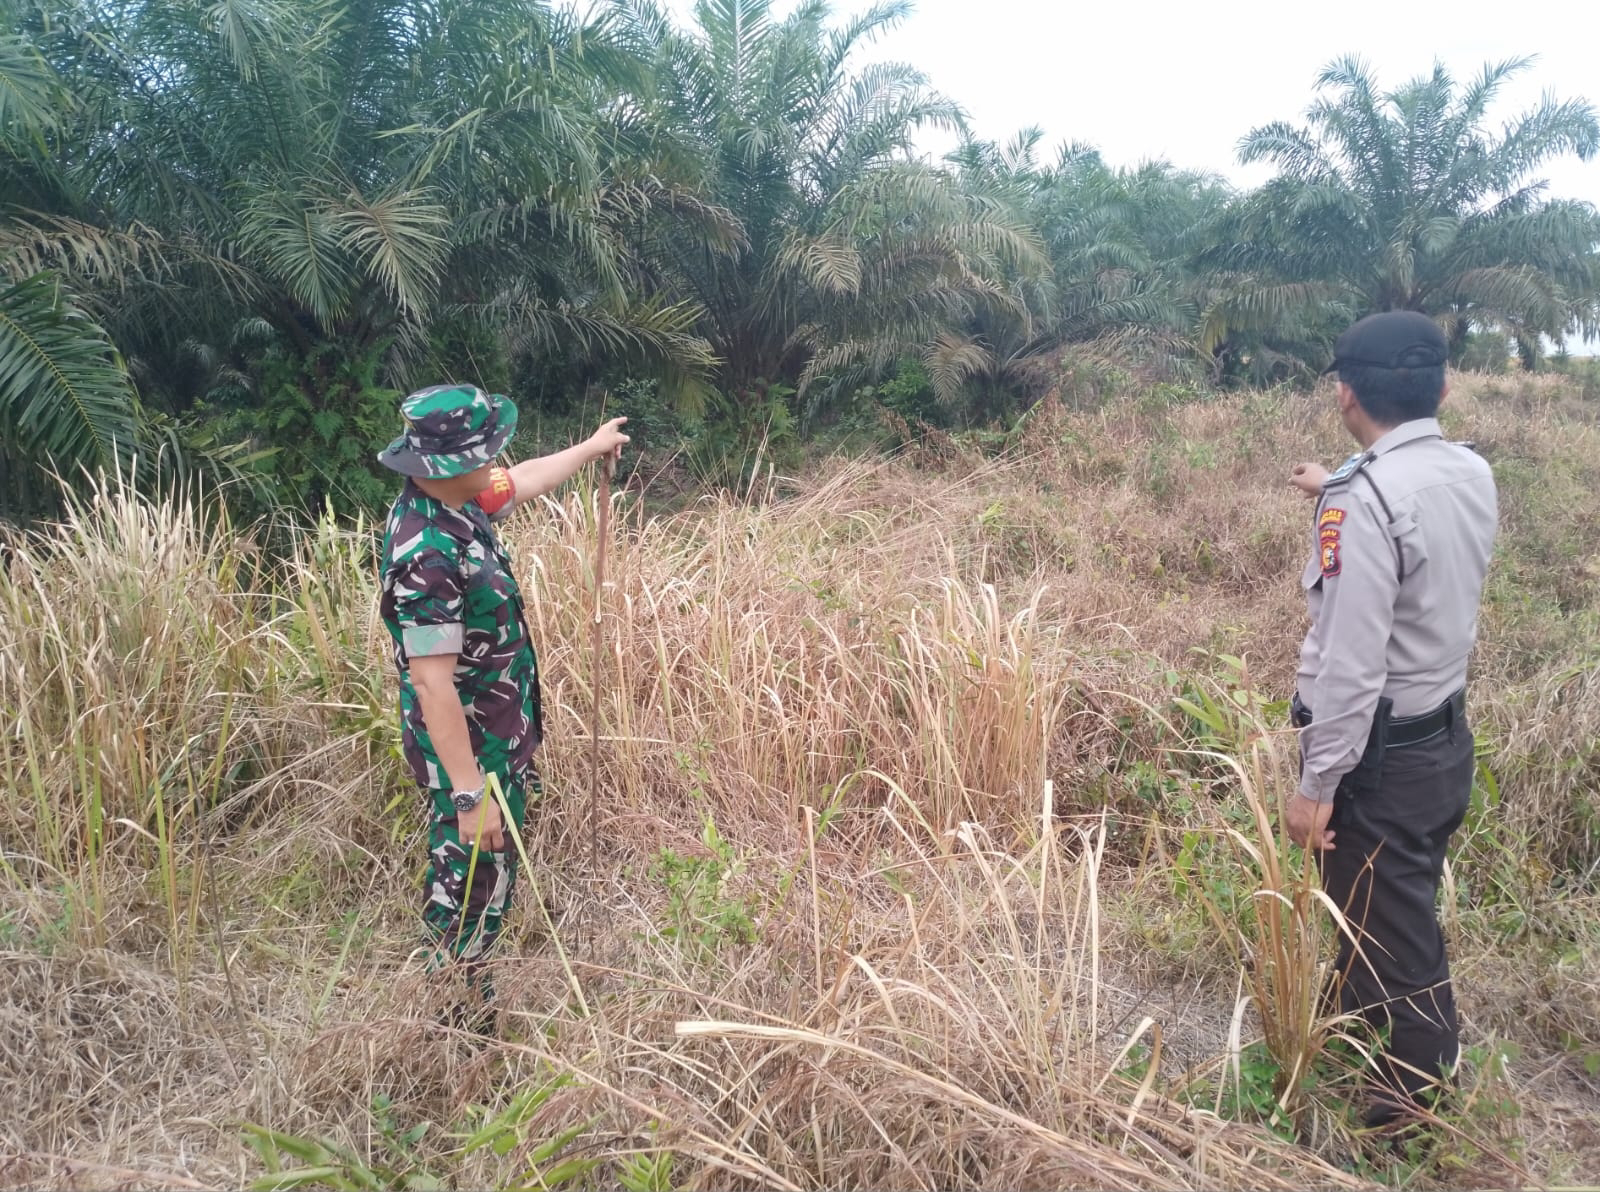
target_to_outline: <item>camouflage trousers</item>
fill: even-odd
[[[485,998],[492,994],[482,969],[502,930],[504,918],[511,905],[520,859],[515,841],[510,838],[510,826],[522,832],[529,803],[537,801],[543,791],[537,773],[532,769],[502,779],[506,804],[511,814],[504,851],[475,850],[462,842],[449,790],[427,791],[430,799],[429,863],[423,884],[424,903],[422,915],[431,948],[430,971],[459,965]]]

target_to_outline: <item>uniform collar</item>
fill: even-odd
[[[479,513],[474,503],[470,502],[459,509],[453,508],[441,500],[425,492],[408,477],[402,496],[414,504],[422,506],[430,520],[443,529],[464,540],[470,539],[479,527],[473,513]]]
[[[1425,418],[1407,421],[1389,430],[1371,445],[1367,452],[1373,456],[1381,456],[1398,447],[1425,438],[1442,438],[1442,428],[1436,418]]]

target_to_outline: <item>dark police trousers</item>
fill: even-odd
[[[1340,1011],[1360,1015],[1377,1029],[1389,1027],[1389,1042],[1377,1065],[1382,1082],[1408,1102],[1420,1099],[1458,1059],[1458,1025],[1445,945],[1435,908],[1449,837],[1460,827],[1468,807],[1475,768],[1473,737],[1463,718],[1456,717],[1435,736],[1400,748],[1381,742],[1384,718],[1380,713],[1365,757],[1338,786],[1331,819],[1335,849],[1319,854],[1324,890],[1344,914],[1355,940],[1342,931],[1336,966]]]

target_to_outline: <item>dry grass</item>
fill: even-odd
[[[1360,1183],[1336,1079],[1310,1095],[1291,1077],[1265,1080],[1302,1127],[1299,1144],[1274,1134],[1251,1104],[1251,1037],[1263,1031],[1288,1066],[1313,1064],[1328,1030],[1306,995],[1318,958],[1298,929],[1318,912],[1303,873],[1266,830],[1286,747],[1271,706],[1249,699],[1219,734],[1182,713],[1177,696],[1233,701],[1243,656],[1255,690],[1286,696],[1303,615],[1295,578],[1306,541],[1305,508],[1282,484],[1288,464],[1344,449],[1319,403],[1275,393],[1173,405],[1156,390],[1103,412],[1041,408],[1004,462],[976,461],[951,444],[934,459],[831,465],[758,501],[712,500],[663,520],[628,496],[608,561],[600,708],[602,806],[587,809],[593,504],[576,495],[518,517],[508,535],[526,584],[546,682],[548,801],[530,826],[531,880],[501,965],[509,1040],[479,1052],[430,1025],[434,998],[411,956],[421,817],[396,765],[390,669],[373,603],[371,536],[319,528],[284,566],[268,566],[247,535],[111,490],[89,495],[64,525],[17,543],[0,587],[1,954],[4,1178],[60,1185],[239,1184],[263,1171],[240,1137],[242,1121],[341,1146],[383,1179],[423,1168],[468,1186],[512,1184],[542,1163],[537,1145],[577,1128],[563,1154],[602,1161],[585,1179],[663,1187],[1327,1186]],[[1449,430],[1478,441],[1500,471],[1505,524],[1471,693],[1492,783],[1458,850],[1446,898],[1474,1064],[1468,1108],[1426,1170],[1388,1169],[1389,1178],[1448,1184],[1595,1175],[1596,958],[1593,799],[1600,702],[1593,664],[1600,431],[1594,413],[1548,382],[1468,382],[1451,401]],[[467,1136],[510,1120],[506,1154]],[[425,1119],[435,1125],[414,1145],[385,1139]]]

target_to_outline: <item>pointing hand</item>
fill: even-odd
[[[1323,487],[1329,475],[1327,469],[1317,462],[1302,462],[1293,467],[1289,483],[1309,499],[1315,499],[1320,496]]]

